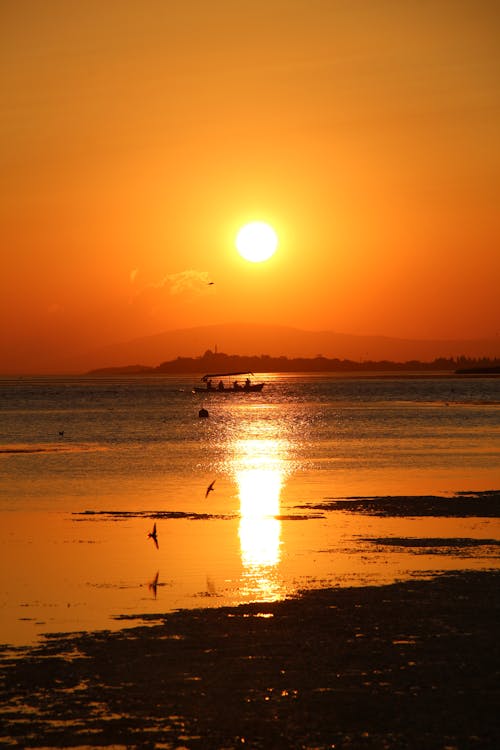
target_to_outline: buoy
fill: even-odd
[[[199,411],[199,417],[202,418],[207,418],[209,417],[209,413],[208,412],[205,408],[201,408]]]

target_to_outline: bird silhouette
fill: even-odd
[[[158,539],[157,536],[157,532],[156,523],[154,523],[153,529],[152,531],[148,533],[148,538],[152,538],[154,542],[157,549],[159,549]]]
[[[213,480],[207,488],[205,495],[205,499],[206,499],[211,491],[214,491],[214,484],[216,480]]]
[[[59,432],[59,436],[62,436],[60,437],[64,436],[64,430],[60,431]]]
[[[155,576],[153,580],[148,585],[149,590],[153,593],[155,600],[157,597],[157,591],[159,575],[159,571],[157,571]]]

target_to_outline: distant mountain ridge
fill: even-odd
[[[348,359],[356,361],[373,361],[386,360],[404,362],[411,360],[430,361],[440,358],[456,358],[462,356],[476,358],[498,358],[500,354],[500,340],[416,340],[379,336],[368,336],[344,334],[328,331],[308,331],[284,326],[241,324],[199,326],[185,329],[178,329],[115,344],[72,359],[68,365],[71,370],[87,370],[108,367],[123,367],[133,365],[157,367],[160,363],[180,357],[198,357],[208,349],[236,353],[243,356],[259,356],[263,354],[274,357],[285,356],[290,358],[323,356],[329,358]]]

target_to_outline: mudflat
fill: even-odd
[[[39,646],[26,649],[3,648],[0,666],[0,746],[12,747],[217,748],[370,748],[434,750],[500,747],[499,570],[440,575],[430,580],[412,580],[385,586],[319,590],[282,602],[206,610],[182,611],[158,617],[143,618],[142,624],[118,631],[51,635]]]

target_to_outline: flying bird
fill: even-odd
[[[153,540],[157,549],[159,549],[157,534],[157,532],[156,523],[154,523],[153,529],[152,531],[148,533],[148,538],[154,539]]]
[[[214,484],[216,480],[213,480],[207,488],[205,495],[205,499],[206,499],[211,491],[214,491]]]
[[[214,285],[215,282],[211,281],[210,281],[206,284],[209,285]]]

